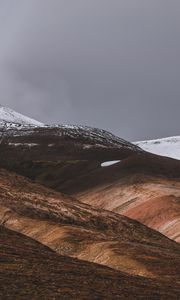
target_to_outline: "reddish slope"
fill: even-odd
[[[157,230],[171,238],[179,242],[180,222],[180,205],[179,201],[180,193],[180,179],[175,177],[177,176],[180,162],[172,159],[162,158],[155,157],[155,162],[147,157],[146,161],[142,156],[128,159],[116,165],[104,168],[93,170],[87,174],[78,176],[73,179],[59,184],[59,190],[73,195],[81,201],[99,208],[101,208],[124,214],[138,220],[143,223]],[[161,210],[161,216],[159,219],[159,213]]]
[[[125,217],[107,211],[94,209],[91,207],[61,194],[56,193],[41,186],[33,183],[20,176],[1,170],[0,175],[0,217],[1,223],[5,226],[25,234],[47,245],[61,254],[79,258],[86,260],[100,263],[132,274],[140,274],[144,276],[160,278],[165,281],[174,279],[179,281],[178,271],[180,267],[180,259],[179,252],[180,248],[177,244],[158,233],[140,224]]]
[[[170,237],[180,243],[180,197],[176,197],[173,195],[167,195],[169,196],[164,196],[152,198],[132,208],[125,210],[124,215],[128,216],[133,219],[135,219],[148,226],[157,230]]]
[[[137,220],[146,225],[166,235],[170,238],[179,241],[180,223],[180,185],[179,180],[169,180],[162,178],[158,178],[139,175],[134,176],[129,176],[119,180],[114,183],[106,184],[92,188],[73,195],[78,199],[93,206],[110,210],[130,217]]]

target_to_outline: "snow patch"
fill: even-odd
[[[14,146],[18,147],[19,146],[23,146],[21,145],[31,147],[38,146],[38,144],[36,143],[8,143],[9,146]]]
[[[113,161],[109,161],[101,163],[101,167],[106,167],[110,166],[114,164],[116,164],[120,162],[120,160],[117,160]]]

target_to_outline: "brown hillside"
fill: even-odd
[[[85,204],[80,203],[74,199],[43,187],[17,175],[1,169],[0,174],[0,219],[2,224],[7,227],[25,234],[35,239],[48,246],[60,254],[74,257],[106,265],[125,272],[142,275],[148,277],[155,277],[164,280],[179,280],[178,271],[180,266],[179,245],[160,234],[137,222],[123,216],[103,210],[99,210]]]

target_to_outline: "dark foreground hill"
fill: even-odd
[[[46,247],[18,233],[11,231],[0,226],[0,251],[1,255],[0,264],[0,299],[59,299],[80,299],[78,300],[96,299],[178,299],[180,295],[178,288],[174,282],[167,284],[155,280],[132,276],[95,264],[71,258],[58,255]]]

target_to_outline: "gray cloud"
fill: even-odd
[[[1,104],[9,106],[23,113],[47,123],[64,123],[85,124],[107,129],[127,139],[134,140],[174,135],[179,135],[180,87],[180,21],[179,17],[180,5],[180,0],[45,0],[0,0],[0,35],[1,39],[0,56],[0,82]]]

